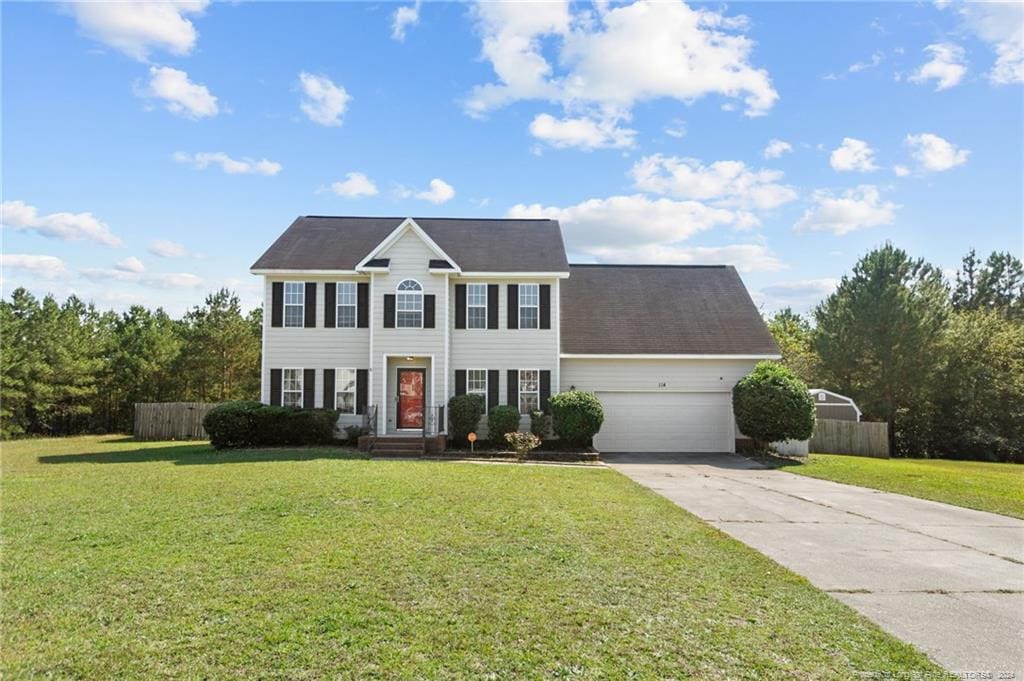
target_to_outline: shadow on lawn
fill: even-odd
[[[209,445],[197,444],[161,447],[141,448],[134,450],[38,456],[38,462],[44,464],[75,464],[94,463],[103,464],[142,463],[168,461],[178,465],[199,465],[288,461],[309,461],[323,459],[357,460],[369,458],[365,453],[337,448],[287,448],[214,450]]]

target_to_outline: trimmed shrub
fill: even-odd
[[[806,385],[782,364],[768,361],[759,362],[752,372],[740,380],[733,390],[733,409],[740,432],[753,440],[755,449],[760,452],[766,452],[770,442],[776,441],[809,439],[813,433],[815,422],[815,406]]]
[[[574,446],[589,446],[594,435],[598,433],[603,422],[603,407],[594,393],[575,390],[571,390],[552,396],[549,402],[554,432]]]
[[[541,411],[533,411],[531,414],[531,432],[540,439],[544,439],[549,437],[551,433],[551,417],[545,414]]]
[[[518,431],[520,420],[520,412],[514,407],[507,405],[500,405],[492,408],[489,413],[487,421],[489,438],[493,443],[499,443],[504,440],[507,433],[516,432]]]
[[[452,437],[455,441],[460,443],[465,442],[469,433],[476,430],[485,410],[485,402],[483,396],[476,394],[464,394],[452,397],[448,404],[448,411]]]
[[[211,410],[204,419],[204,425],[215,448],[253,446],[328,444],[333,443],[338,413],[333,410],[307,410],[291,407],[268,406],[257,402],[231,402],[219,406]]]
[[[516,452],[516,458],[520,461],[526,458],[532,450],[536,448],[541,444],[541,440],[533,433],[509,432],[504,435],[506,441]]]
[[[210,437],[211,443],[216,449],[245,446],[253,443],[253,413],[265,406],[261,403],[252,401],[226,402],[213,408],[204,417],[203,426]]]

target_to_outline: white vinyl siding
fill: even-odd
[[[341,414],[355,414],[356,410],[356,383],[357,373],[355,369],[347,368],[337,368],[335,375],[335,407]]]
[[[282,406],[301,407],[303,404],[303,369],[299,368],[282,369]]]
[[[304,327],[305,291],[305,282],[284,282],[284,327]]]
[[[539,329],[539,284],[528,283],[526,284],[520,284],[518,288],[519,304],[519,329]]]
[[[353,282],[338,282],[336,285],[336,327],[341,328],[355,328],[357,320],[357,285]]]
[[[488,288],[487,284],[469,284],[467,287],[467,328],[472,329],[487,329],[487,294]]]
[[[521,414],[528,414],[539,409],[539,389],[540,377],[539,370],[533,369],[521,369],[518,374],[519,376],[519,403],[518,407]]]

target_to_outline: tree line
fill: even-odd
[[[125,312],[101,311],[72,295],[62,305],[50,294],[40,300],[20,287],[0,303],[0,329],[2,344],[0,355],[0,436],[6,438],[28,435],[64,435],[95,432],[130,432],[135,402],[190,401],[211,402],[259,398],[262,308],[243,313],[238,296],[225,288],[209,295],[202,306],[194,307],[176,320],[162,309],[150,310],[138,304]]]
[[[1024,462],[1024,269],[1020,260],[1008,253],[993,253],[982,262],[973,250],[966,255],[950,286],[939,269],[889,244],[865,254],[831,294],[805,317],[785,308],[768,319],[770,329],[780,347],[784,364],[812,387],[826,388],[855,399],[865,420],[888,422],[891,451],[898,455]]]

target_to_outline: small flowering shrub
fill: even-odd
[[[530,452],[541,444],[541,440],[533,433],[525,432],[509,432],[505,434],[505,440],[516,452],[517,459],[521,460],[525,459]]]

